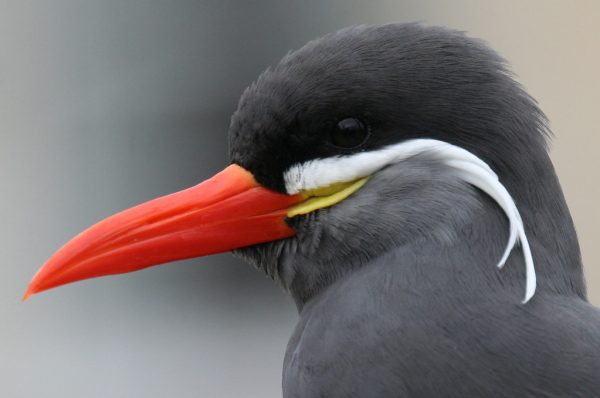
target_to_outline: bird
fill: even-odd
[[[97,223],[61,247],[34,276],[23,298],[51,288],[84,279],[133,271],[171,261],[230,251],[270,277],[293,298],[299,319],[286,348],[282,376],[284,398],[329,397],[591,397],[600,395],[600,311],[587,301],[580,251],[574,225],[547,150],[552,135],[545,115],[511,72],[508,62],[481,40],[452,29],[416,23],[353,26],[325,35],[284,56],[277,65],[267,69],[243,93],[229,125],[230,165],[210,179],[191,188],[138,205]]]

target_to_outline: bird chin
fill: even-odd
[[[296,233],[293,237],[240,248],[232,251],[233,255],[263,272],[281,286],[288,291],[298,267],[302,267],[301,259],[308,259],[312,252],[318,251],[320,242],[325,232],[321,222],[326,219],[326,215],[333,207],[319,209],[307,214],[302,214],[286,219],[287,223]]]

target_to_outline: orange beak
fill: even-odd
[[[247,246],[290,237],[295,233],[285,222],[288,209],[304,199],[301,195],[285,195],[268,190],[257,183],[251,173],[236,165],[231,165],[213,177],[194,187],[147,202],[116,214],[94,225],[78,235],[56,252],[41,268],[32,279],[23,298],[24,300],[33,294],[68,283],[101,276],[131,272],[152,266],[173,261],[223,252]]]

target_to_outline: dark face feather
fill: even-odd
[[[417,24],[374,26],[361,26],[346,29],[309,43],[299,50],[288,55],[275,67],[267,70],[244,93],[232,118],[230,132],[230,156],[232,161],[252,171],[261,183],[279,191],[283,191],[282,173],[290,165],[311,159],[371,150],[412,138],[425,137],[440,139],[470,150],[497,167],[513,166],[513,173],[523,169],[523,163],[545,150],[545,119],[532,100],[512,79],[503,60],[479,41],[443,28],[427,28]],[[361,147],[343,151],[331,143],[329,134],[338,121],[347,117],[356,117],[368,124],[372,135]]]
[[[585,294],[580,263],[571,261],[579,258],[579,250],[571,219],[546,150],[546,119],[533,100],[513,79],[503,59],[479,41],[449,29],[427,27],[417,24],[393,24],[381,26],[361,26],[349,28],[316,40],[289,54],[276,66],[267,70],[244,93],[232,118],[230,130],[230,160],[250,170],[262,185],[285,193],[284,172],[291,166],[309,160],[372,151],[414,138],[433,138],[464,148],[482,159],[494,170],[513,197],[522,215],[527,233],[533,237],[532,252],[544,264],[538,275],[540,288]],[[478,207],[487,200],[483,194],[458,180],[448,177],[435,161],[425,156],[390,166],[378,173],[356,194],[334,207],[289,220],[298,233],[294,238],[240,250],[241,255],[263,269],[294,295],[300,304],[317,291],[351,270],[369,263],[386,251],[420,239],[440,239],[450,245],[473,221]],[[331,132],[343,118],[357,118],[369,127],[369,137],[362,145],[348,149],[339,147],[332,142]],[[479,240],[493,252],[501,254],[502,240],[506,235],[506,224],[499,212],[498,219]],[[506,272],[506,278],[521,286],[523,276],[521,272]]]

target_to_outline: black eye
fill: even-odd
[[[339,147],[348,149],[357,147],[364,143],[368,137],[369,131],[367,126],[357,118],[346,118],[339,121],[331,133],[331,142],[335,145]]]

